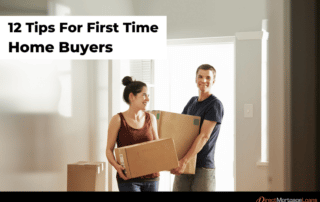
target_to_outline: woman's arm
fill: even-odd
[[[123,174],[122,170],[126,169],[118,163],[115,158],[113,153],[117,137],[119,129],[120,129],[121,119],[119,115],[118,114],[114,116],[113,116],[109,124],[108,133],[107,145],[106,152],[106,156],[110,164],[116,169],[119,174],[120,177],[125,180],[130,179]]]
[[[154,114],[149,113],[150,115],[152,126],[153,139],[155,140],[159,139],[158,135],[157,126],[157,122],[156,118]]]

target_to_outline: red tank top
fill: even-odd
[[[152,131],[152,126],[151,122],[150,115],[149,113],[145,113],[145,122],[142,128],[138,129],[133,128],[127,124],[127,123],[122,113],[118,113],[121,119],[121,124],[120,128],[118,132],[117,140],[116,140],[118,149],[119,148],[125,146],[131,145],[154,140],[153,134]],[[149,179],[159,177],[160,173],[154,173],[152,174],[140,177],[138,178],[141,179]],[[121,179],[117,174],[118,181],[123,179]]]

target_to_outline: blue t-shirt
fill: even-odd
[[[215,168],[214,159],[215,147],[216,143],[219,133],[224,113],[223,105],[222,105],[221,101],[211,94],[208,98],[200,102],[198,100],[198,96],[192,97],[183,110],[182,114],[186,114],[190,115],[199,116],[201,117],[200,128],[201,129],[202,124],[204,120],[215,121],[217,123],[213,130],[209,139],[202,149],[197,155],[197,162],[196,167]]]

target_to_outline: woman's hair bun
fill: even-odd
[[[133,81],[132,77],[128,76],[127,76],[122,79],[122,83],[124,86],[128,86],[129,84],[133,82]]]

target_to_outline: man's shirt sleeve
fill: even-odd
[[[214,121],[220,124],[222,123],[223,116],[224,112],[224,109],[222,103],[220,101],[216,100],[217,101],[213,102],[211,106],[207,108],[209,109],[207,110],[204,118],[205,120]]]

